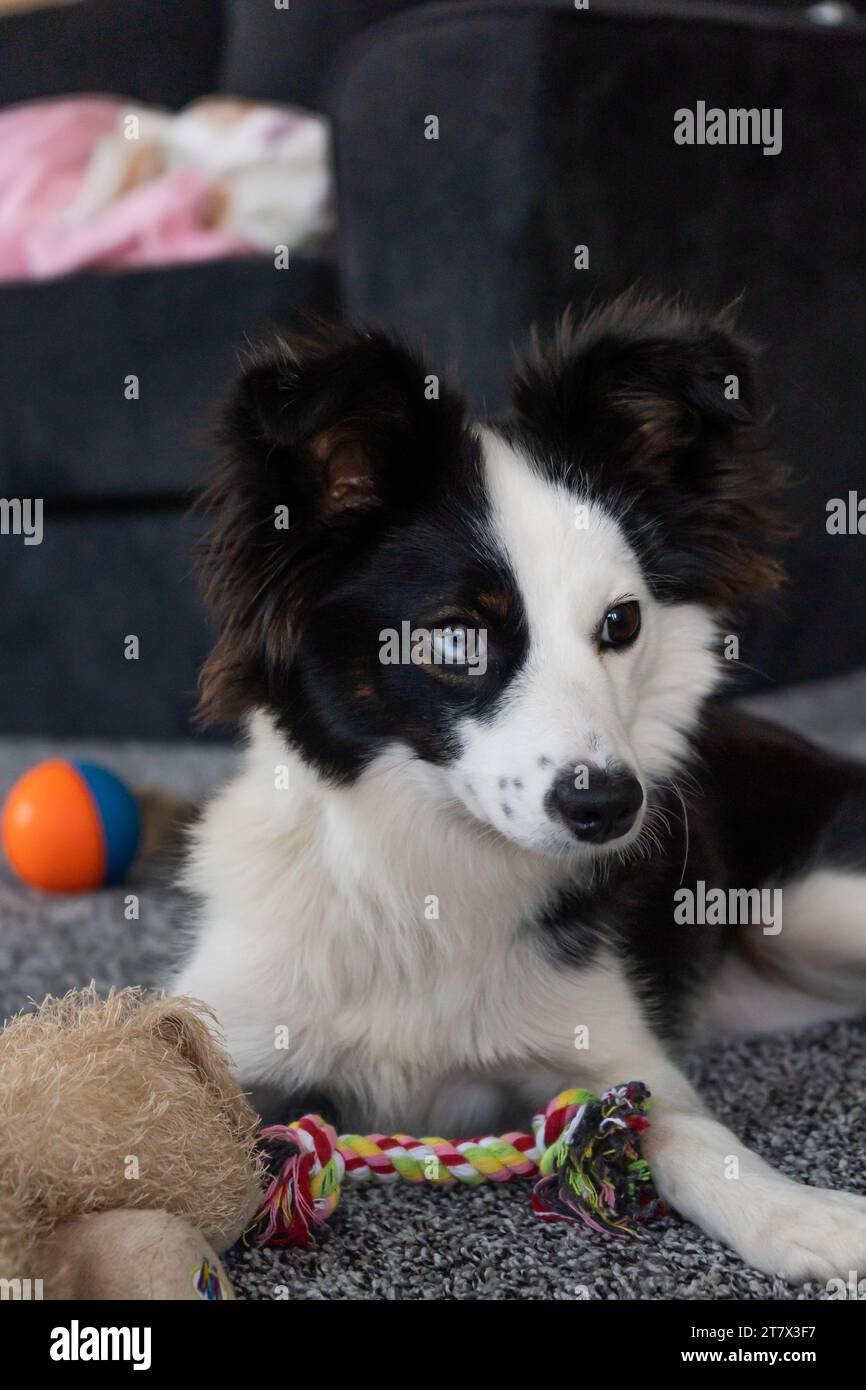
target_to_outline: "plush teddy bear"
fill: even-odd
[[[191,999],[159,997],[130,988],[99,997],[92,986],[12,1018],[0,1034],[0,1275],[16,1293],[16,1280],[47,1298],[232,1298],[231,1287],[218,1257],[246,1229],[256,1210],[263,1188],[262,1160],[255,1143],[257,1117],[238,1088],[212,1030],[207,1007]]]

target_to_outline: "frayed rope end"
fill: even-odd
[[[541,1219],[583,1223],[595,1231],[624,1237],[636,1234],[635,1226],[663,1213],[665,1209],[654,1188],[648,1164],[639,1151],[639,1136],[650,1124],[645,1112],[651,1095],[644,1083],[632,1082],[611,1089],[599,1098],[587,1093],[559,1136],[543,1153],[539,1162],[540,1178],[533,1191],[532,1209]]]

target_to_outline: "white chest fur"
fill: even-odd
[[[624,985],[609,961],[584,976],[564,971],[548,958],[532,923],[567,872],[553,861],[521,850],[474,823],[452,803],[435,770],[394,750],[345,791],[326,790],[259,715],[253,724],[245,765],[239,776],[212,802],[195,834],[185,882],[203,901],[195,947],[174,987],[210,1002],[219,1016],[243,1083],[268,1083],[291,1089],[315,1086],[354,1098],[371,1121],[409,1124],[416,1116],[453,1115],[468,1107],[480,1120],[478,1084],[541,1069],[573,1072],[575,1028],[602,1027]]]

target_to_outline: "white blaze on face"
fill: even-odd
[[[556,776],[569,769],[593,771],[617,763],[645,785],[672,772],[685,749],[684,734],[692,727],[701,701],[717,682],[716,635],[711,615],[694,605],[662,605],[651,596],[637,557],[611,511],[542,478],[515,450],[490,431],[482,431],[486,480],[492,515],[490,542],[507,561],[517,582],[529,630],[526,661],[507,684],[496,708],[483,719],[465,719],[459,727],[462,755],[449,771],[451,786],[472,813],[526,848],[553,853],[579,848],[572,835],[545,810],[545,799]],[[594,637],[610,606],[627,597],[640,602],[643,628],[631,649],[600,653]],[[622,846],[639,834],[643,813],[630,833],[616,844]]]

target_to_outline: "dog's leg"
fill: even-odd
[[[750,1150],[729,1129],[715,1119],[650,1026],[628,978],[616,960],[603,957],[572,980],[559,978],[533,1014],[538,1051],[556,1065],[556,1076],[525,1075],[522,1085],[539,1103],[559,1085],[584,1085],[599,1093],[620,1082],[641,1079],[653,1092],[643,1146],[659,1193],[674,1210],[732,1248],[748,1265],[796,1283],[810,1278],[825,1279],[866,1267],[866,1196],[809,1187],[787,1178]],[[576,1022],[583,1025],[578,1050]]]
[[[721,1037],[757,1035],[802,1028],[816,1023],[860,1016],[866,1012],[866,873],[825,867],[781,888],[780,930],[769,933],[758,923],[742,927],[742,949],[731,952],[704,992],[695,1013],[697,1027],[693,1040],[702,1044]]]
[[[812,1188],[788,1179],[743,1145],[731,1131],[713,1118],[680,1070],[665,1057],[645,1047],[634,1053],[625,1052],[605,1069],[605,1078],[596,1077],[592,1087],[598,1091],[621,1079],[642,1079],[651,1087],[650,1127],[644,1137],[643,1149],[659,1193],[673,1209],[734,1250],[746,1263],[768,1274],[799,1282],[814,1278],[825,1280],[866,1264],[866,1198],[840,1191]]]
[[[841,990],[835,997],[815,993],[815,975],[795,968],[793,961],[779,959],[784,947],[775,936],[767,946],[767,957],[761,965],[737,951],[732,951],[705,988],[694,1011],[695,1024],[690,1034],[690,1042],[702,1046],[730,1038],[751,1038],[789,1031],[798,1031],[809,1026],[856,1017],[864,1011],[863,999],[847,999]]]
[[[783,730],[732,710],[712,728],[707,747],[708,785],[723,811],[727,882],[740,889],[778,892],[781,911],[774,904],[773,923],[757,922],[741,927],[743,951],[769,980],[792,991],[787,1000],[781,987],[772,1003],[787,1027],[810,1019],[802,997],[857,1005],[866,1012],[866,765],[838,759]],[[761,1031],[764,1000],[755,998],[755,1022]],[[834,1013],[812,1009],[816,1018]]]
[[[781,888],[781,930],[776,934],[766,934],[757,925],[748,929],[747,947],[769,974],[782,978],[814,997],[859,1005],[861,1012],[866,1012],[866,873],[822,866],[803,878]]]

